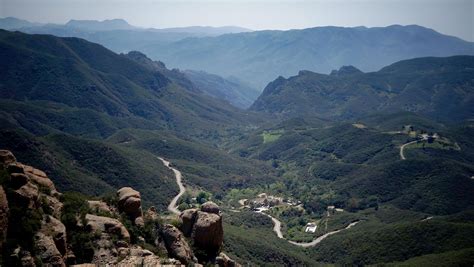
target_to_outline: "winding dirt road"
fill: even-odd
[[[406,160],[406,156],[405,158],[404,153],[405,146],[418,142],[416,141],[411,141],[413,142],[409,142],[404,144],[400,147],[400,157],[402,160]]]
[[[276,233],[277,237],[285,240],[291,244],[302,247],[306,248],[308,247],[312,247],[317,245],[325,239],[330,236],[344,230],[349,229],[359,223],[361,221],[356,221],[351,223],[346,227],[345,228],[329,232],[323,235],[318,237],[310,242],[297,242],[289,240],[284,238],[282,233],[281,230],[281,221],[266,213],[257,211],[257,213],[263,214],[271,218],[272,221],[274,225],[273,230]]]
[[[172,213],[178,215],[181,213],[178,209],[177,203],[180,197],[184,194],[186,190],[182,182],[182,175],[180,171],[170,166],[170,162],[160,157],[158,157],[163,163],[165,166],[173,171],[175,175],[176,181],[179,187],[179,192],[172,200],[168,206],[168,210]]]

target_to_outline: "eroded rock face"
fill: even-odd
[[[184,211],[179,215],[182,222],[181,229],[185,236],[190,236],[193,240],[194,245],[198,248],[206,252],[209,258],[213,258],[216,257],[223,243],[223,232],[222,219],[219,208],[214,202],[207,202],[202,205],[200,210],[194,209],[189,209]]]
[[[2,245],[6,238],[7,231],[8,227],[8,217],[9,209],[8,204],[7,197],[4,190],[2,186],[0,184],[0,251],[2,251]]]
[[[42,261],[42,262],[51,266],[66,266],[63,259],[63,255],[59,251],[56,246],[52,237],[41,232],[38,232],[35,236],[35,253]]]
[[[222,245],[223,239],[223,234],[222,217],[216,214],[198,211],[196,221],[193,226],[192,237],[196,246],[203,249],[212,254],[217,253]]]
[[[169,224],[165,224],[162,230],[162,235],[169,255],[174,258],[178,259],[181,263],[186,265],[193,262],[197,262],[197,260],[194,256],[193,252],[184,238],[183,234],[175,227]]]
[[[65,261],[67,253],[66,227],[58,220],[52,216],[46,214],[43,218],[41,225],[41,229],[35,234],[34,242],[34,246],[35,254],[41,259],[44,264],[51,266],[66,266]]]
[[[130,235],[128,231],[119,220],[112,218],[100,216],[89,214],[86,215],[87,224],[87,228],[92,232],[104,232],[110,234],[115,234],[119,236],[123,240],[130,243]]]
[[[130,187],[123,187],[117,191],[118,199],[118,207],[120,212],[124,212],[126,214],[130,217],[132,221],[139,225],[143,225],[143,219],[136,219],[142,216],[141,201],[141,197],[139,192]]]
[[[17,162],[16,161],[16,159],[12,152],[7,150],[0,150],[0,164],[1,164],[5,167],[11,163]]]
[[[193,226],[196,220],[197,212],[199,210],[195,209],[187,209],[189,210],[185,210],[180,214],[180,218],[182,222],[180,229],[183,233],[184,235],[188,237],[191,236],[192,230],[193,230]]]

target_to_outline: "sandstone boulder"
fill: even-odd
[[[213,213],[209,213],[198,211],[196,221],[193,226],[192,237],[196,246],[204,250],[211,256],[215,254],[214,256],[216,256],[222,245],[223,239],[223,231],[222,220],[221,216]]]
[[[213,213],[219,215],[220,211],[218,205],[211,201],[209,201],[202,204],[201,209],[201,211],[209,213]]]
[[[180,215],[180,218],[182,223],[180,229],[183,233],[184,235],[188,237],[191,235],[194,223],[195,223],[197,214],[197,209],[186,209],[188,210],[184,210]]]
[[[4,190],[2,186],[0,184],[0,251],[2,251],[2,245],[6,238],[7,231],[8,227],[8,218],[9,208],[7,198]]]
[[[103,232],[111,234],[115,234],[119,236],[119,238],[127,242],[130,242],[130,235],[128,231],[119,220],[112,218],[87,214],[86,216],[87,224],[87,228],[92,232],[98,232],[102,233]]]
[[[7,166],[8,164],[16,162],[16,159],[12,152],[7,150],[0,150],[0,164],[4,165],[2,166]]]
[[[120,212],[124,212],[126,214],[134,221],[139,217],[142,217],[141,201],[141,197],[139,192],[130,187],[123,187],[117,191],[118,199],[118,207]]]
[[[167,249],[170,256],[179,260],[183,264],[187,265],[193,262],[197,262],[197,260],[194,256],[193,252],[184,238],[183,234],[175,227],[169,224],[165,224],[162,230],[162,235]]]

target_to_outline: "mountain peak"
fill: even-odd
[[[113,19],[100,21],[96,20],[75,20],[73,19],[68,22],[65,25],[69,27],[95,31],[115,30],[119,30],[132,29],[136,28],[123,19]]]
[[[362,74],[363,72],[351,65],[347,65],[349,66],[343,66],[338,70],[332,70],[330,74],[332,76],[345,76],[349,75]]]

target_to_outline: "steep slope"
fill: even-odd
[[[262,88],[270,81],[279,76],[289,76],[297,74],[299,70],[304,69],[322,73],[327,73],[343,65],[354,65],[365,71],[374,71],[386,65],[397,61],[416,57],[435,56],[474,55],[474,44],[454,37],[443,35],[433,30],[415,25],[404,26],[394,25],[393,26],[369,28],[363,27],[348,28],[336,27],[319,27],[300,30],[278,31],[259,31],[247,33],[229,34],[216,37],[198,38],[190,38],[160,46],[156,45],[145,47],[141,50],[153,58],[163,60],[172,67],[201,70],[223,76],[234,76],[251,83],[253,87]]]
[[[213,97],[225,100],[237,107],[245,109],[249,107],[257,98],[259,94],[257,90],[245,84],[237,79],[228,78],[226,79],[217,75],[211,74],[201,71],[186,70],[184,73],[196,86],[198,88],[205,93]]]
[[[281,77],[270,83],[250,109],[256,111],[261,111],[285,117],[304,116],[315,116],[334,119],[351,119],[363,117],[375,112],[382,112],[409,111],[421,114],[443,121],[462,120],[474,117],[474,67],[474,56],[455,56],[444,58],[420,58],[398,62],[382,69],[378,72],[364,73],[357,71],[346,73],[344,68],[329,75],[320,74],[307,71],[302,71],[296,76],[286,79]]]
[[[199,91],[181,85],[191,83],[183,77],[174,78],[171,71],[149,69],[125,56],[116,54],[99,45],[75,38],[60,38],[42,35],[30,35],[0,31],[1,60],[0,67],[0,98],[8,101],[12,105],[29,104],[52,111],[50,103],[61,104],[71,108],[89,110],[135,121],[146,120],[166,128],[183,130],[191,128],[195,131],[200,128],[205,131],[213,131],[221,125],[243,122],[242,115],[238,109],[207,96]],[[55,128],[60,128],[55,122],[46,120],[43,122]]]

